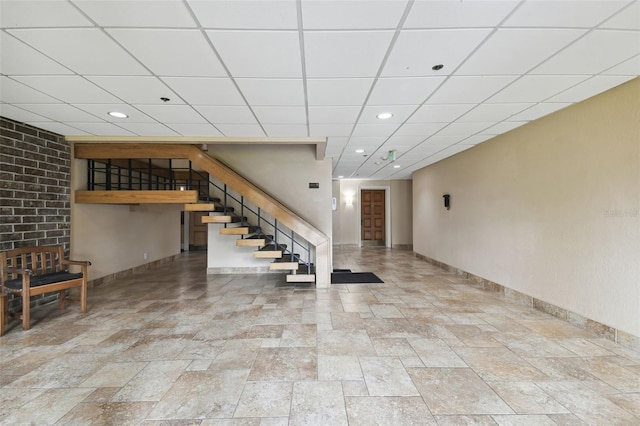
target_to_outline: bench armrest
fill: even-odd
[[[92,265],[90,261],[70,260],[62,260],[62,264],[73,265],[88,266]]]

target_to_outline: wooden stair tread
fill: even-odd
[[[249,226],[240,226],[242,227],[226,228],[220,228],[218,232],[222,235],[246,235],[251,234],[257,231],[260,228]]]
[[[247,219],[236,216],[226,215],[218,215],[216,216],[202,216],[202,224],[209,223],[239,223]]]
[[[288,274],[286,277],[286,282],[294,282],[292,283],[299,282],[315,282],[315,274]]]
[[[266,243],[266,239],[262,238],[243,238],[245,239],[240,239],[236,240],[236,246],[239,247],[261,247],[265,245]]]

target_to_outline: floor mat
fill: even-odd
[[[369,272],[335,272],[331,274],[331,284],[370,284],[385,283],[373,273]]]

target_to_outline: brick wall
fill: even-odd
[[[0,116],[0,251],[20,247],[38,245],[63,245],[68,256],[70,245],[70,148],[62,136],[34,127],[8,119]],[[56,297],[55,293],[47,298],[34,299],[33,303],[42,303]]]

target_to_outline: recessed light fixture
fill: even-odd
[[[443,70],[444,65],[442,64],[437,64],[432,67],[432,70],[437,71],[441,70],[442,68]]]
[[[121,112],[113,111],[112,112],[108,112],[108,116],[109,115],[113,117],[120,118],[126,118],[130,117],[126,114]]]
[[[377,117],[378,119],[385,120],[390,118],[393,117],[393,114],[389,112],[384,112],[377,115]]]
[[[338,178],[341,179],[345,177],[343,175],[339,175]]]
[[[363,149],[356,149],[355,152],[358,153],[363,153],[366,151]]]
[[[401,166],[396,164],[397,165],[395,165],[392,167],[397,169],[401,167]]]

